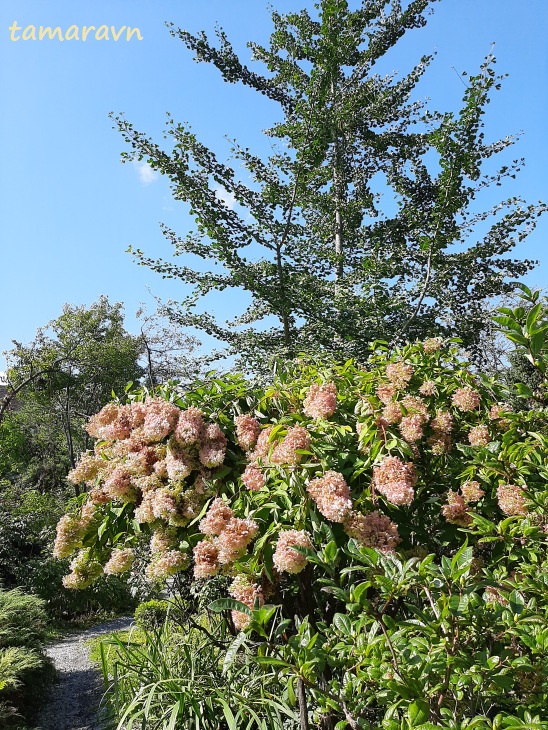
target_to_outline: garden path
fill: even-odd
[[[102,726],[98,716],[98,707],[103,691],[102,679],[100,673],[90,660],[89,655],[90,650],[87,642],[91,639],[113,631],[121,631],[127,629],[133,621],[132,617],[122,617],[106,623],[100,624],[80,633],[69,635],[59,642],[51,645],[45,651],[52,659],[59,674],[59,683],[54,686],[50,697],[42,712],[38,726],[38,730],[101,730]]]

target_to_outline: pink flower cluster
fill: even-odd
[[[89,434],[101,440],[96,445],[94,454],[85,454],[69,477],[76,483],[84,482],[91,488],[89,497],[91,505],[101,505],[111,501],[136,504],[134,519],[140,523],[152,523],[156,534],[168,525],[176,526],[185,525],[198,515],[210,493],[203,480],[211,477],[211,470],[224,463],[227,439],[217,423],[206,423],[203,412],[193,406],[183,411],[175,405],[159,398],[150,398],[144,402],[121,405],[110,403],[90,419],[87,427]],[[60,557],[70,555],[80,546],[87,527],[75,518],[65,517],[59,522],[56,552]],[[183,552],[166,548],[152,551],[156,556],[149,574],[155,578],[169,575],[187,565],[188,559]],[[117,570],[122,563],[122,558],[114,552],[115,561],[108,564],[108,570]]]
[[[256,536],[258,529],[257,523],[250,519],[242,519],[235,517],[232,509],[221,498],[216,498],[210,506],[206,515],[199,524],[200,531],[211,539],[201,541],[194,549],[195,567],[194,571],[195,577],[200,578],[216,574],[221,566],[233,563],[244,554],[249,544]]]
[[[429,338],[423,341],[423,348],[425,353],[430,354],[437,351],[441,348],[442,344],[441,338],[435,337],[433,338]]]
[[[305,567],[307,563],[307,558],[292,548],[296,547],[313,548],[308,536],[304,531],[292,530],[286,530],[279,533],[273,558],[274,565],[279,572],[286,572],[292,574],[300,573]]]
[[[282,465],[297,465],[302,459],[302,454],[297,452],[300,450],[308,450],[310,446],[310,436],[307,430],[300,426],[295,426],[287,430],[287,434],[281,442],[275,448],[271,457],[271,462]]]
[[[261,431],[261,428],[258,420],[250,415],[241,415],[235,418],[236,432],[236,436],[239,446],[246,451],[250,451],[255,445]]]
[[[163,580],[179,572],[184,570],[188,567],[189,561],[188,555],[178,550],[168,550],[162,553],[159,553],[147,567],[147,576],[152,580]]]
[[[378,511],[374,511],[365,515],[356,512],[352,512],[347,515],[344,524],[345,531],[348,535],[367,547],[373,548],[385,553],[392,553],[400,541],[400,539],[397,527],[387,516]]]
[[[264,603],[264,598],[262,590],[260,586],[252,584],[246,576],[240,575],[235,577],[229,588],[229,594],[236,600],[246,605],[249,609],[254,609],[257,598],[260,608]],[[250,623],[250,617],[245,613],[238,611],[232,611],[232,617],[236,630],[242,630]]]
[[[412,463],[404,463],[398,457],[386,456],[380,464],[373,469],[373,484],[376,490],[385,497],[390,502],[396,505],[410,505],[414,497],[414,489],[417,479],[415,468]]]
[[[352,508],[352,502],[350,498],[350,490],[342,474],[334,471],[328,471],[322,477],[311,481],[307,487],[307,491],[316,503],[321,514],[331,521],[339,523],[343,523]]]
[[[412,365],[401,361],[390,363],[386,366],[386,375],[391,383],[392,383],[397,390],[402,390],[407,386],[413,376],[414,370]]]
[[[500,509],[508,516],[519,515],[523,516],[527,515],[528,511],[525,498],[520,487],[512,484],[500,484],[497,489],[497,498]]]
[[[478,502],[485,494],[484,490],[481,489],[479,482],[475,481],[467,481],[463,483],[460,489],[465,502],[468,504]]]
[[[468,439],[470,444],[475,447],[482,447],[486,446],[490,443],[491,439],[487,426],[483,425],[479,425],[471,428],[468,434]]]
[[[242,481],[249,491],[259,491],[265,486],[265,477],[263,471],[251,464],[248,464],[242,475]]]
[[[479,408],[480,402],[480,397],[478,392],[470,387],[464,387],[456,390],[452,397],[452,402],[461,412],[469,412]]]
[[[391,402],[396,394],[398,390],[395,385],[391,384],[385,384],[383,385],[379,385],[376,390],[377,395],[383,404],[387,404]]]
[[[117,575],[126,572],[131,569],[134,559],[134,555],[133,550],[129,548],[123,549],[114,549],[109,560],[104,567],[104,573],[108,575]]]
[[[326,419],[333,415],[337,406],[337,389],[335,383],[331,382],[320,385],[313,383],[310,387],[303,404],[303,410],[306,415],[314,419]]]
[[[419,388],[419,392],[424,396],[431,396],[437,394],[437,389],[436,384],[432,381],[425,381]]]
[[[467,505],[463,496],[457,492],[450,490],[447,497],[447,503],[442,508],[442,513],[448,522],[462,526],[467,526],[472,522],[472,518],[467,509]]]

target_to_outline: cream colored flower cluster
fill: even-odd
[[[301,530],[286,530],[280,532],[278,538],[273,556],[273,563],[276,569],[280,572],[286,572],[292,574],[298,574],[306,567],[307,561],[306,556],[298,552],[294,547],[309,548],[313,548],[310,540],[305,531]]]

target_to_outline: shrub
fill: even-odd
[[[169,614],[170,604],[164,600],[156,600],[154,599],[143,603],[138,606],[135,612],[135,622],[137,626],[145,631],[151,632],[158,629],[163,626]]]
[[[535,723],[548,698],[545,673],[548,648],[544,643],[548,606],[544,581],[548,503],[548,443],[545,412],[511,412],[503,386],[471,370],[456,346],[431,339],[389,353],[382,342],[365,367],[351,363],[318,363],[307,359],[279,368],[273,386],[254,392],[239,378],[217,379],[181,397],[163,388],[153,397],[135,392],[127,405],[111,404],[91,420],[88,429],[99,441],[71,476],[87,484],[91,492],[81,511],[61,519],[55,547],[59,555],[75,554],[66,584],[76,588],[89,585],[108,566],[130,567],[132,545],[144,531],[151,538],[149,574],[154,580],[191,569],[199,582],[219,574],[230,576],[229,597],[214,602],[235,635],[241,629],[249,636],[248,651],[258,665],[283,673],[287,702],[299,702],[302,713],[322,726],[401,727],[428,722],[444,727],[490,727],[490,722]]]
[[[43,601],[34,596],[26,595],[18,590],[6,591],[0,590],[0,726],[7,727],[18,724],[22,718],[31,719],[39,704],[48,685],[52,681],[53,669],[51,663],[41,651],[45,637],[47,618]]]

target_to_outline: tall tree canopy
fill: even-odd
[[[478,343],[489,298],[512,289],[510,280],[525,274],[534,263],[508,258],[513,246],[530,232],[544,205],[527,205],[515,196],[485,211],[474,205],[479,191],[517,173],[519,160],[494,168],[486,162],[513,143],[512,137],[493,143],[485,142],[482,118],[491,93],[501,82],[493,70],[494,58],[488,56],[477,75],[468,77],[460,113],[432,113],[412,96],[432,57],[424,56],[406,76],[382,75],[376,68],[407,31],[423,26],[435,0],[363,0],[354,11],[345,0],[320,0],[315,16],[305,10],[284,15],[273,12],[274,29],[268,48],[250,42],[254,58],[267,68],[262,76],[241,62],[222,29],[215,46],[204,33],[195,35],[170,25],[170,32],[194,52],[196,60],[213,64],[227,83],[241,83],[266,96],[281,109],[281,120],[268,131],[276,150],[265,160],[235,143],[231,154],[245,175],[218,159],[186,126],[169,119],[166,137],[174,143],[168,152],[121,116],[115,121],[132,150],[124,159],[146,158],[152,167],[170,178],[174,197],[189,203],[197,228],[183,239],[165,225],[162,230],[180,256],[191,254],[222,265],[220,273],[199,272],[188,264],[149,259],[139,248],[135,252],[138,261],[167,277],[176,278],[193,287],[192,294],[170,312],[177,321],[215,336],[250,364],[261,363],[267,354],[293,355],[300,351],[321,349],[343,357],[364,358],[371,340],[412,338],[434,333],[460,336],[471,349]],[[225,324],[197,306],[210,291],[238,289],[251,294],[251,303],[239,318]],[[224,204],[219,189],[234,197],[234,209]]]
[[[11,442],[6,436],[14,431],[24,434],[25,447],[19,457],[18,471],[37,486],[45,489],[61,485],[69,468],[73,467],[81,452],[88,447],[88,436],[83,427],[88,417],[111,399],[113,393],[122,394],[128,381],[137,382],[144,372],[139,362],[142,350],[142,339],[129,334],[124,327],[123,307],[120,303],[111,304],[105,296],[89,307],[65,305],[62,315],[39,330],[31,343],[26,345],[16,342],[14,348],[6,353],[8,364],[8,398],[16,392],[17,409],[6,416],[0,432],[0,464],[9,469],[9,454],[2,454]]]

